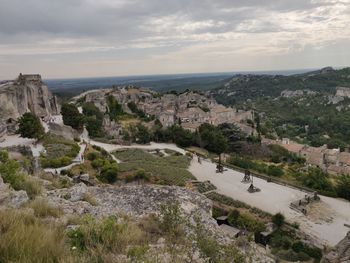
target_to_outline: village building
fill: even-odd
[[[277,144],[289,151],[296,154],[301,157],[305,158],[306,162],[308,166],[321,168],[321,169],[334,175],[346,174],[350,174],[350,152],[340,152],[340,149],[328,149],[326,145],[319,147],[313,147],[295,142],[287,138],[283,138],[282,140],[271,140],[266,138],[262,138],[262,143],[267,145],[272,144]]]

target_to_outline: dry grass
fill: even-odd
[[[27,205],[28,207],[33,209],[34,210],[34,214],[35,216],[43,218],[48,217],[53,217],[57,218],[61,216],[63,213],[63,212],[60,208],[56,207],[55,207],[47,202],[45,199],[41,198],[37,198]]]
[[[70,250],[66,243],[64,227],[52,224],[45,224],[39,219],[34,216],[27,213],[12,210],[0,211],[0,237],[0,262],[18,262],[22,263],[53,262],[78,262],[78,260],[70,254]]]
[[[93,206],[97,206],[98,204],[98,202],[96,200],[90,193],[86,192],[85,192],[83,197],[83,201],[85,201],[89,203]]]
[[[42,190],[42,186],[40,181],[39,180],[35,178],[30,176],[26,176],[24,181],[22,183],[21,189],[26,191],[28,195],[29,198],[32,199],[41,194]]]

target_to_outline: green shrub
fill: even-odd
[[[98,178],[101,182],[108,183],[112,184],[117,181],[118,173],[118,167],[116,163],[111,164],[109,163],[105,165],[104,165],[99,175],[98,174]]]
[[[105,164],[106,163],[105,160],[101,159],[102,158],[98,158],[94,160],[91,162],[92,167],[96,169],[98,169],[102,168]]]
[[[99,153],[95,152],[91,152],[87,154],[86,157],[89,161],[93,161],[99,157]]]
[[[8,152],[6,151],[0,151],[0,175],[5,183],[10,184],[14,190],[22,190],[26,191],[29,197],[32,198],[41,193],[41,185],[39,181],[21,172],[20,171],[20,167],[19,163],[14,160],[9,159]]]
[[[282,227],[285,222],[285,218],[283,214],[279,213],[275,214],[272,218],[272,222],[279,228]]]
[[[281,177],[284,173],[283,169],[280,168],[280,167],[272,165],[270,165],[269,167],[268,165],[267,174],[269,175],[277,177]]]

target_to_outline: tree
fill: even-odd
[[[221,163],[221,154],[225,152],[227,150],[228,146],[228,142],[226,138],[218,128],[212,125],[208,124],[202,124],[199,128],[199,137],[202,145],[209,151],[215,153],[219,155],[219,163]]]
[[[350,201],[350,176],[348,175],[344,175],[340,177],[337,188],[337,192],[338,196],[346,199]]]
[[[63,123],[66,125],[70,126],[75,129],[78,130],[82,130],[83,128],[84,122],[84,118],[75,105],[67,103],[65,103],[62,105],[61,112],[63,119]]]
[[[169,128],[168,127],[169,136],[173,142],[174,142],[181,147],[183,147],[185,148],[193,145],[195,141],[194,136],[189,130],[186,130],[181,127],[182,126],[175,125]]]
[[[285,218],[283,214],[279,213],[275,214],[272,218],[272,222],[279,228],[282,227],[285,222]]]
[[[103,114],[93,103],[84,103],[83,108],[83,113],[85,116],[86,128],[88,131],[90,136],[95,137],[100,137],[102,134]]]
[[[19,120],[19,128],[18,132],[20,133],[21,137],[39,139],[43,137],[45,133],[44,127],[43,127],[39,118],[35,115],[29,112],[23,114],[21,118]]]
[[[86,124],[86,128],[88,132],[91,137],[101,137],[102,135],[102,121],[101,119],[97,119],[96,116],[90,116],[85,118]]]
[[[141,144],[146,144],[150,142],[150,137],[151,139],[150,133],[148,129],[148,128],[141,124],[138,124],[137,127],[137,131],[136,135],[137,139],[137,142]]]
[[[115,98],[114,96],[110,95],[107,98],[107,102],[109,110],[108,113],[110,117],[111,120],[116,120],[117,117],[123,114],[124,114],[122,107]]]

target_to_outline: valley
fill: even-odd
[[[16,188],[24,196],[14,205],[19,209],[28,202],[33,207],[42,199],[61,211],[60,220],[72,216],[92,215],[97,220],[102,217],[125,214],[137,218],[136,223],[153,214],[165,216],[160,208],[171,199],[176,199],[180,206],[181,214],[192,222],[197,220],[198,212],[202,217],[202,221],[191,225],[184,235],[198,241],[194,253],[210,253],[200,245],[201,237],[191,235],[197,226],[211,231],[213,240],[205,240],[213,245],[219,258],[230,257],[223,244],[235,244],[234,257],[245,262],[243,258],[258,262],[272,262],[277,258],[312,258],[316,260],[344,239],[350,220],[350,202],[332,196],[342,184],[346,185],[348,177],[331,176],[334,188],[325,189],[320,186],[305,184],[303,180],[315,172],[320,173],[322,168],[307,167],[303,156],[292,150],[293,141],[270,139],[260,131],[264,123],[253,109],[219,105],[210,92],[186,91],[182,93],[169,93],[161,94],[147,89],[130,86],[122,86],[85,92],[60,105],[62,115],[55,112],[39,115],[47,106],[36,112],[36,102],[28,107],[29,111],[16,121],[7,122],[10,118],[5,114],[2,121],[6,131],[2,136],[0,147],[8,152],[11,158],[17,158],[23,170],[30,174],[19,186],[5,176],[4,183]],[[260,243],[258,237],[270,229],[271,224],[280,214],[285,222],[282,228],[272,224],[271,241],[272,251],[256,245]],[[170,251],[165,244],[166,255],[181,261],[189,255],[185,248],[180,246],[178,252]],[[41,86],[41,81],[23,75],[21,85],[34,87]],[[2,200],[4,209],[16,200],[10,198],[17,192],[10,190]],[[279,246],[282,232],[287,236],[290,246],[286,248]],[[227,229],[218,225],[216,219],[228,216]],[[155,256],[154,251],[148,248],[141,254],[148,258]],[[291,245],[301,243],[306,252],[299,252]],[[231,231],[243,232],[239,239],[233,238]],[[13,133],[14,126],[19,126],[20,133],[25,139]],[[310,196],[315,196],[315,191],[320,192],[314,201],[309,202]],[[28,125],[26,117],[36,121],[35,115],[39,124],[32,122]],[[28,188],[29,181],[39,189]],[[37,125],[30,136],[27,126],[31,129]],[[12,162],[5,158],[2,165]],[[248,173],[249,181],[242,182]],[[294,93],[285,93],[289,96],[295,97]],[[234,213],[238,213],[238,219],[234,219]],[[172,236],[164,236],[167,241]],[[248,188],[257,189],[249,192]],[[244,240],[245,246],[239,245]],[[125,250],[120,254],[130,253]],[[310,163],[307,155],[306,162]]]

